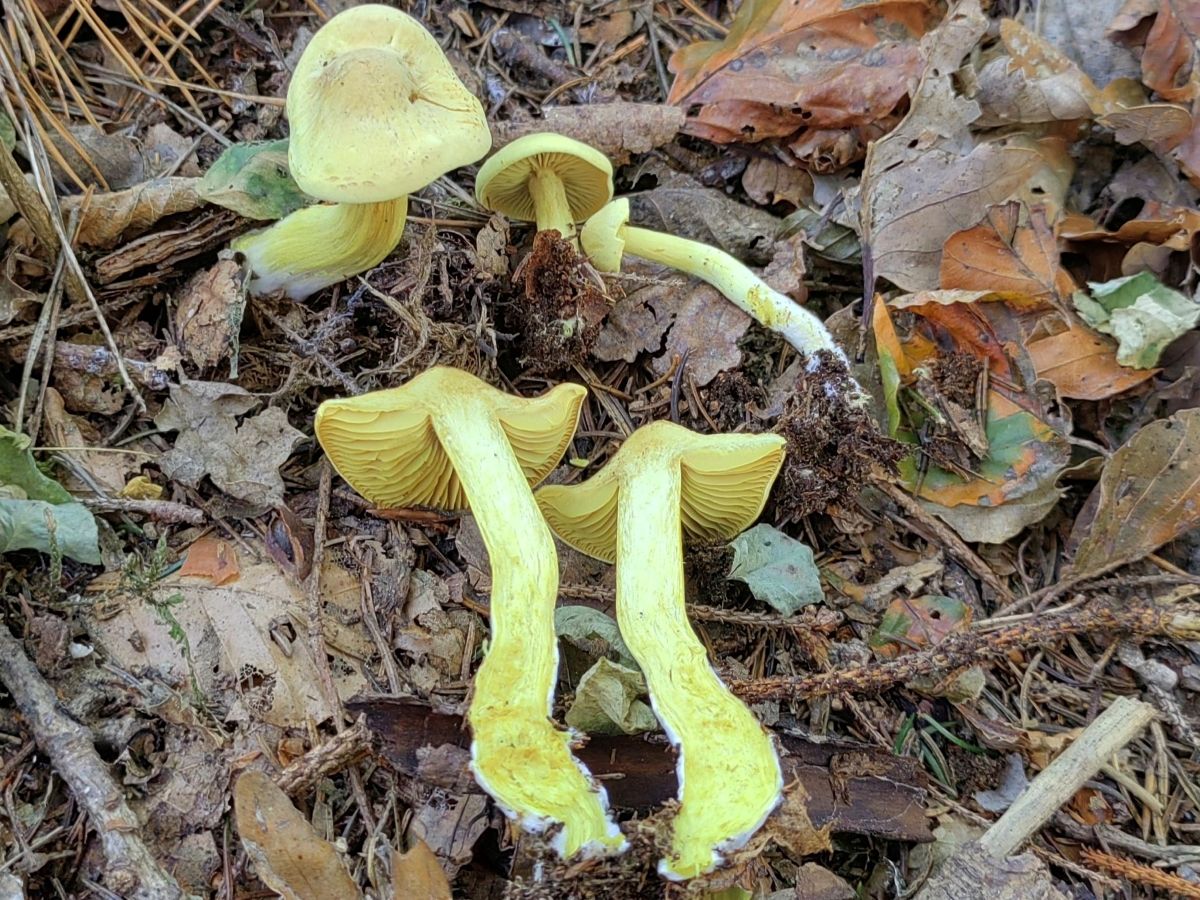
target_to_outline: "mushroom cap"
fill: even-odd
[[[597,270],[608,272],[619,272],[625,244],[621,231],[627,223],[630,215],[628,198],[619,198],[609,203],[590,217],[580,231],[580,243],[586,255]]]
[[[298,186],[313,197],[332,202],[360,203],[392,200],[424,187],[445,172],[480,159],[490,147],[491,137],[480,102],[459,80],[435,39],[417,20],[394,8],[376,4],[353,7],[333,17],[315,34],[299,59],[288,90],[287,112],[290,123],[289,166]]]
[[[702,435],[662,420],[637,429],[599,473],[581,484],[545,486],[534,494],[549,526],[561,539],[582,552],[608,562],[615,562],[618,504],[637,500],[621,495],[632,474],[649,467],[678,466],[681,474],[681,520],[685,534],[696,541],[713,542],[731,539],[754,522],[760,514],[784,459],[785,439],[775,434],[730,434]]]
[[[607,156],[588,145],[560,134],[546,132],[527,135],[504,146],[480,167],[476,180],[476,199],[486,208],[519,221],[534,221],[536,217],[528,182],[530,174],[548,168],[560,175],[574,222],[582,222],[604,206],[613,196],[612,168]]]
[[[448,367],[433,367],[402,386],[322,403],[317,411],[314,425],[316,436],[337,471],[358,493],[380,507],[428,507],[451,510],[469,508],[468,500],[435,428],[454,428],[454,421],[492,414],[499,423],[530,486],[538,484],[557,465],[573,436],[586,390],[580,385],[565,382],[535,398],[524,398],[502,392],[466,372]]]

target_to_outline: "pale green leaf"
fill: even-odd
[[[236,144],[228,148],[213,164],[199,182],[198,192],[206,201],[226,208],[248,218],[260,220],[279,219],[311,203],[312,199],[302,192],[292,177],[288,165],[288,143],[286,139],[271,142]]]
[[[731,545],[734,551],[734,558],[729,577],[746,583],[756,598],[770,605],[782,614],[791,615],[801,608],[824,599],[819,574],[811,548],[762,522],[735,538]]]
[[[656,730],[658,726],[656,718],[648,705],[638,698],[647,691],[644,675],[602,656],[583,676],[577,688],[575,698],[565,717],[567,724],[577,730],[591,734],[633,734]]]
[[[1117,362],[1124,366],[1141,369],[1154,368],[1167,345],[1194,327],[1200,317],[1200,306],[1183,294],[1164,285],[1148,272],[1141,273],[1101,283],[1089,283],[1091,297],[1081,291],[1074,294],[1073,301],[1082,318],[1096,330],[1113,336],[1118,342]]]

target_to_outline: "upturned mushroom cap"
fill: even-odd
[[[468,508],[467,497],[434,429],[434,420],[477,414],[480,402],[496,416],[531,487],[542,481],[560,460],[576,428],[586,390],[578,384],[564,383],[533,399],[502,393],[465,372],[447,367],[433,367],[402,386],[349,398],[326,401],[318,408],[315,420],[315,434],[337,471],[361,495],[381,507],[428,507],[451,510]]]
[[[625,243],[620,231],[627,224],[630,214],[628,198],[619,198],[609,203],[589,218],[580,231],[580,244],[593,266],[600,271],[611,272],[620,272]]]
[[[354,7],[334,16],[315,34],[297,64],[288,92],[287,113],[290,123],[289,163],[293,177],[306,193],[328,202],[362,203],[394,199],[424,187],[445,172],[480,159],[490,147],[491,137],[481,104],[459,80],[435,39],[413,18],[392,7],[370,4]]]
[[[645,467],[679,465],[681,472],[681,516],[684,533],[696,540],[713,542],[731,539],[753,523],[760,514],[783,460],[786,441],[776,434],[740,434],[702,435],[662,420],[637,429],[599,473],[586,481],[572,486],[554,485],[541,488],[535,495],[547,523],[563,541],[590,556],[609,562],[616,562],[617,511],[620,487],[631,471]]]
[[[612,169],[610,161],[602,153],[583,143],[556,133],[535,133],[518,139],[503,147],[480,167],[476,180],[476,198],[484,207],[518,221],[535,221],[534,203],[528,185],[530,176],[538,170],[551,169],[562,181],[574,222],[582,222],[604,206],[613,197]]]

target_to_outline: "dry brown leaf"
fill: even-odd
[[[719,190],[700,186],[691,180],[681,180],[646,191],[627,195],[630,205],[630,221],[637,226],[662,231],[720,248],[748,264],[765,265],[771,260],[777,235],[781,228],[781,220],[761,209],[737,202]]]
[[[1110,40],[1105,30],[1126,0],[1088,0],[1087,4],[1074,0],[1040,0],[1036,8],[1025,7],[1026,11],[1036,16],[1038,33],[1043,35],[1059,50],[1080,66],[1096,85],[1102,88],[1115,79],[1135,77],[1140,71],[1137,59],[1128,49]]]
[[[796,207],[807,206],[813,199],[813,181],[811,175],[802,169],[785,165],[777,160],[758,157],[750,161],[741,178],[742,187],[751,200],[765,206],[781,203],[788,203]]]
[[[988,209],[979,224],[951,235],[944,244],[940,272],[940,286],[944,289],[979,290],[1019,293],[1049,303],[1067,301],[1076,286],[1061,265],[1057,243],[1042,210],[1036,209],[1029,213],[1027,225],[1022,223],[1022,207],[1013,201]]]
[[[236,548],[230,543],[212,534],[201,537],[188,548],[187,555],[179,572],[180,577],[197,577],[206,579],[213,585],[223,585],[237,579],[240,574],[240,567]]]
[[[66,197],[60,202],[65,215],[78,208],[83,210],[74,245],[101,248],[113,247],[122,237],[130,238],[142,233],[165,216],[195,210],[204,203],[196,191],[196,179],[173,177],[149,181],[119,192],[93,194],[89,197]],[[12,227],[9,238],[22,247],[31,248],[37,245],[27,223],[21,220]]]
[[[1129,0],[1109,25],[1110,34],[1130,39],[1147,18],[1153,17],[1153,21],[1145,35],[1141,60],[1142,78],[1145,85],[1169,101],[1191,101],[1200,97],[1200,68],[1197,64],[1196,36],[1200,31],[1200,5],[1188,0]]]
[[[1087,75],[1046,39],[1012,19],[1003,19],[1000,25],[1000,34],[1007,55],[996,57],[984,66],[979,75],[978,101],[982,112],[978,125],[993,126],[1015,123],[1043,123],[1090,119],[1100,92]]]
[[[247,280],[241,266],[232,259],[220,260],[208,269],[197,272],[184,287],[178,300],[175,322],[178,343],[194,364],[202,369],[212,367],[236,348],[247,296]],[[230,377],[237,377],[235,364]]]
[[[143,181],[146,175],[146,167],[142,152],[132,138],[120,133],[108,134],[88,123],[69,127],[70,139],[56,131],[50,131],[50,140],[74,173],[87,185],[94,185],[106,191],[119,191],[133,186]],[[62,168],[52,159],[51,167],[56,179],[67,181],[68,177]],[[76,147],[81,148],[86,156],[82,156]]]
[[[1200,523],[1200,409],[1188,409],[1143,427],[1107,461],[1099,481],[1076,520],[1068,547],[1074,546],[1074,557],[1070,573],[1074,578],[1093,576],[1142,558]]]
[[[423,840],[416,840],[406,852],[393,854],[393,900],[451,900],[452,895],[448,880],[438,861],[437,857]]]
[[[676,77],[667,101],[688,110],[687,132],[720,143],[794,137],[808,130],[841,130],[873,123],[889,115],[908,94],[921,65],[917,42],[932,20],[932,5],[924,0],[871,0],[850,4],[837,0],[745,0],[724,39],[694,43],[673,53],[669,65]]]
[[[865,255],[869,253],[871,272],[911,292],[936,287],[945,240],[965,223],[980,222],[987,207],[1016,198],[1047,206],[1049,219],[1056,217],[1073,168],[1064,141],[1048,137],[1037,140],[1017,135],[976,145],[968,126],[980,114],[977,104],[955,94],[951,76],[986,31],[986,20],[976,2],[960,3],[921,45],[927,58],[926,71],[905,119],[894,131],[870,147],[863,177],[860,218]]]
[[[1116,345],[1114,341],[1081,324],[1074,324],[1062,332],[1030,342],[1026,347],[1039,377],[1052,382],[1062,397],[1085,400],[1100,400],[1119,394],[1152,378],[1158,370],[1141,370],[1124,367],[1116,363]]]
[[[247,770],[239,776],[234,788],[234,808],[239,836],[260,880],[287,900],[315,900],[321,898],[361,898],[362,894],[332,844],[320,837],[309,822],[293,805],[285,793],[265,774]]]
[[[492,122],[493,151],[527,134],[546,131],[562,134],[593,146],[618,164],[627,162],[631,154],[645,153],[672,140],[684,125],[684,112],[671,105],[616,101],[605,103],[545,108],[541,118],[518,121]]]

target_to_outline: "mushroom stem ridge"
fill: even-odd
[[[821,350],[827,350],[845,362],[844,353],[818,317],[787,296],[773,289],[743,263],[725,251],[700,242],[627,224],[621,230],[625,252],[679,269],[712,285],[732,302],[765,327],[778,333],[797,350],[810,356]]]
[[[535,211],[537,231],[557,230],[564,239],[570,241],[575,238],[576,231],[573,220],[573,216],[563,180],[552,168],[538,166],[529,175],[528,187]]]
[[[492,577],[490,647],[474,681],[474,694],[468,717],[473,732],[472,771],[509,817],[531,832],[541,832],[558,822],[563,824],[552,844],[564,859],[582,851],[588,855],[624,850],[625,840],[608,815],[606,795],[569,751],[573,735],[554,726],[550,716],[559,658],[552,616],[557,597],[558,563],[553,541],[503,429],[492,410],[478,398],[463,396],[459,414],[434,416],[432,424],[467,497],[489,555]]]
[[[645,675],[655,713],[678,753],[677,771],[681,806],[674,823],[671,855],[659,863],[660,875],[680,881],[709,871],[722,862],[721,852],[739,848],[758,830],[781,798],[782,775],[771,739],[748,708],[728,691],[709,663],[705,649],[688,622],[685,605],[683,560],[681,463],[676,459],[651,459],[629,466],[621,483],[617,527],[617,617],[621,633]]]

